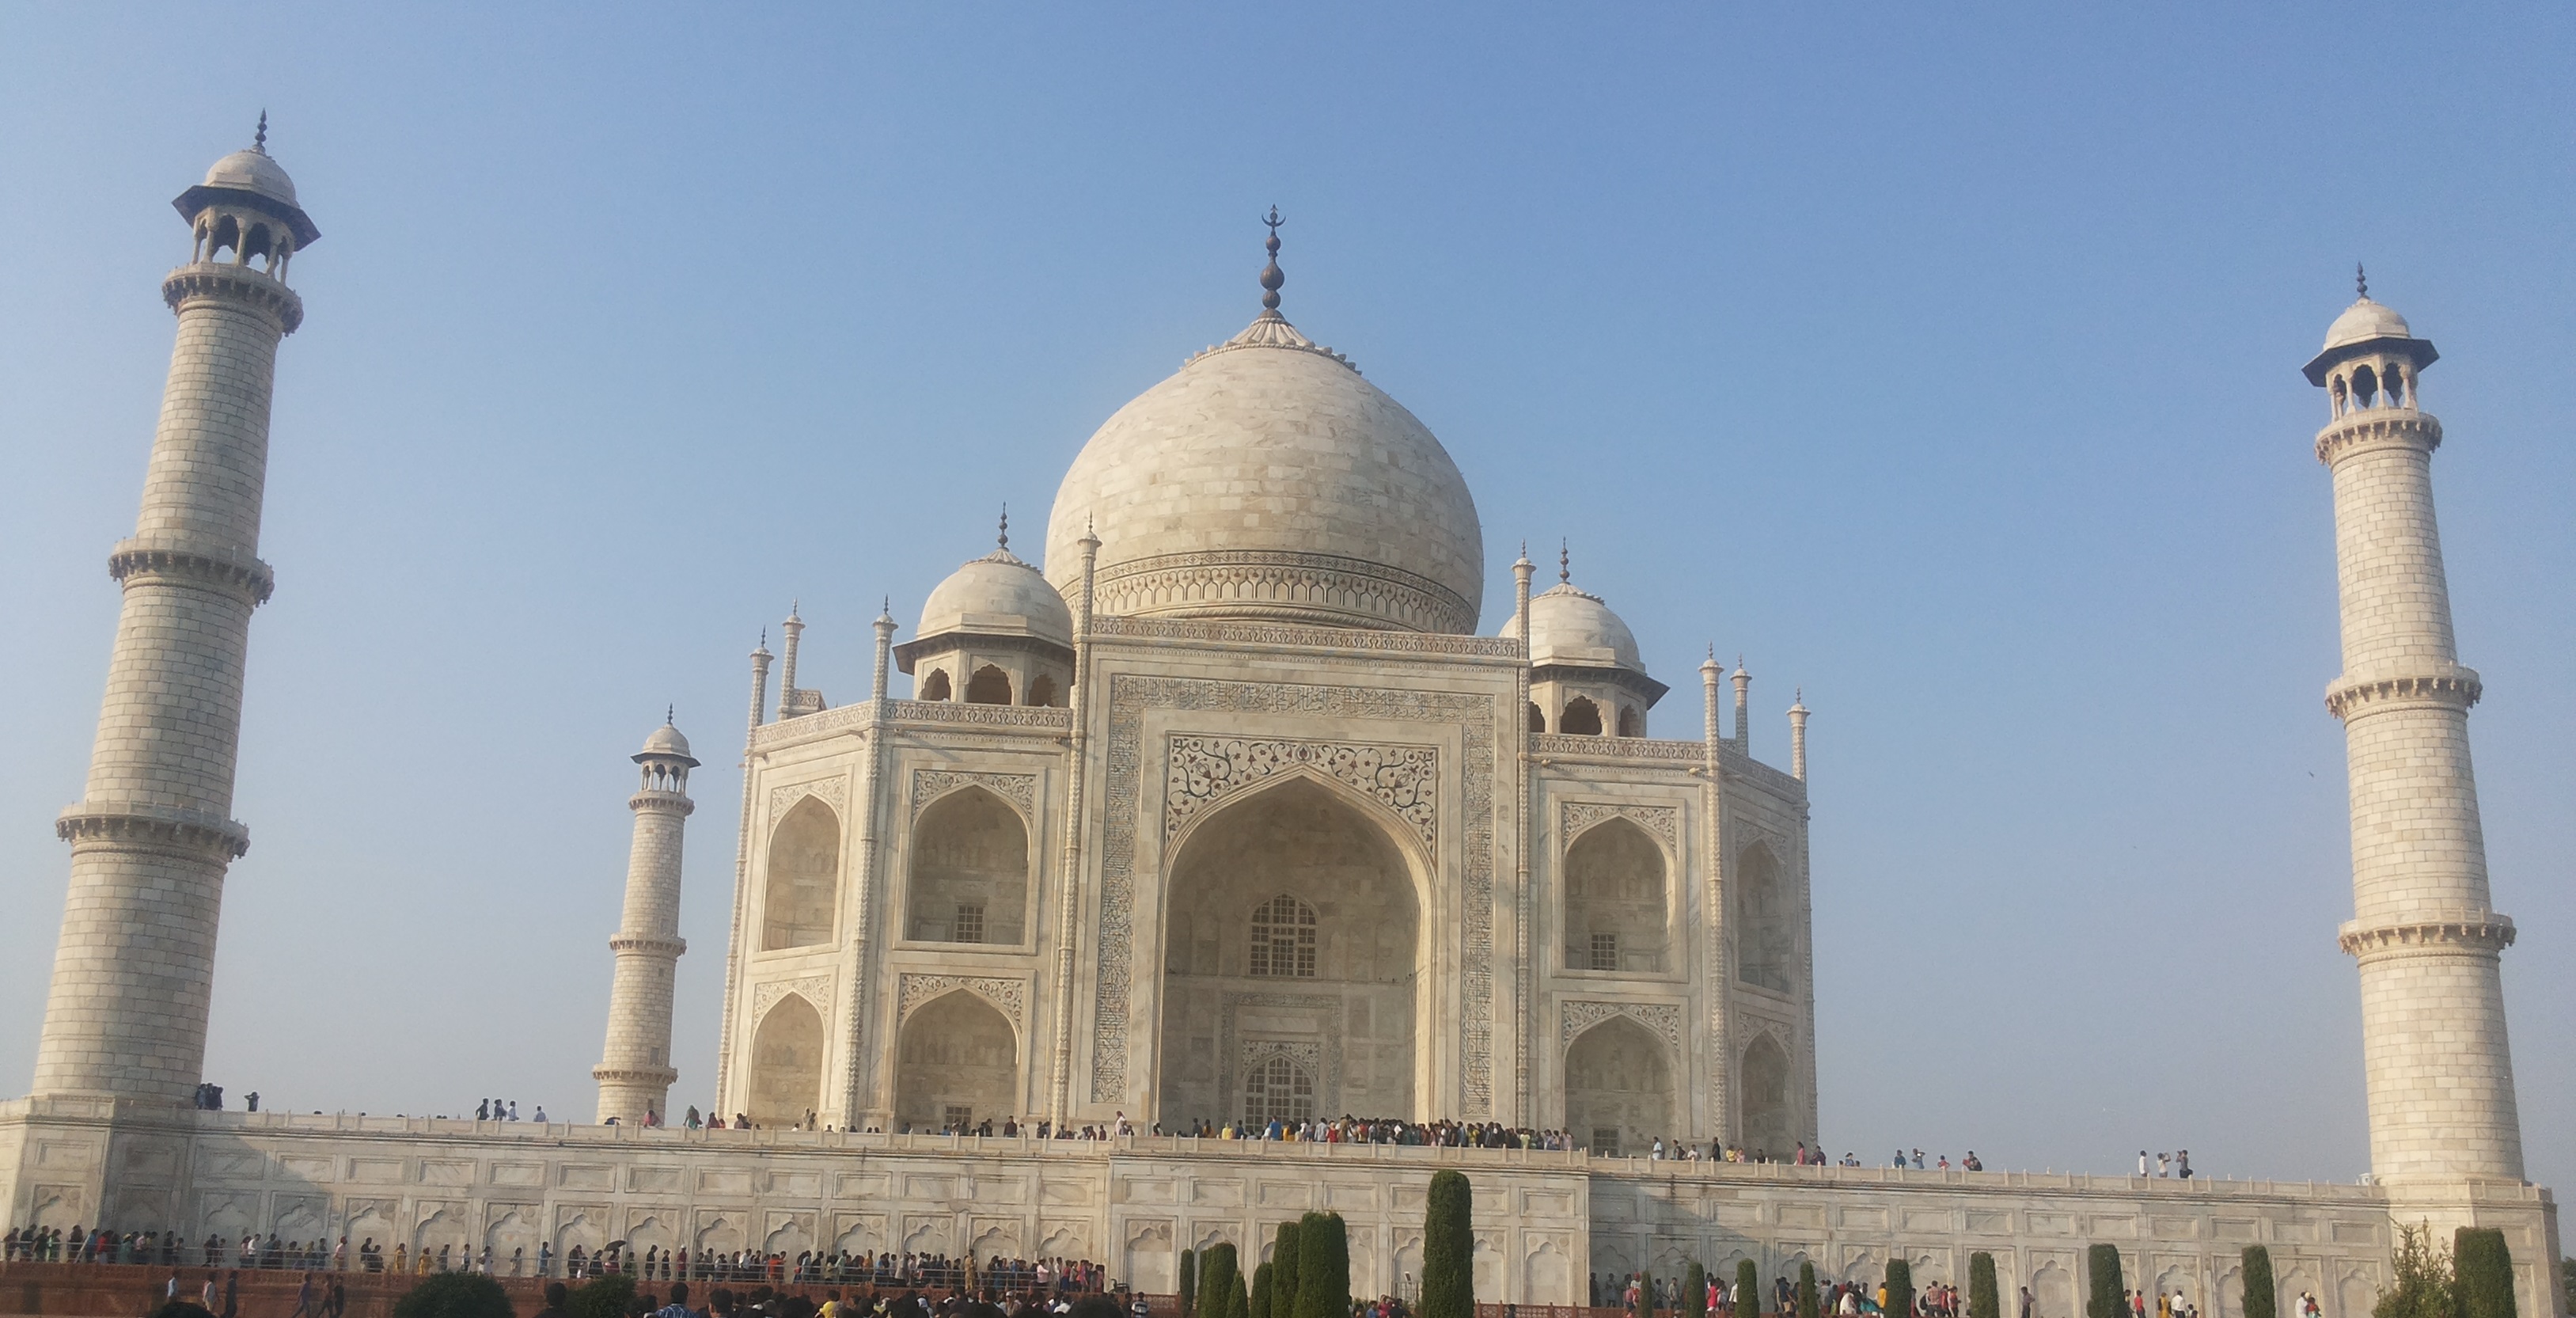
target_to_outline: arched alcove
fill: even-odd
[[[1600,735],[1603,730],[1602,716],[1598,706],[1587,697],[1575,697],[1564,704],[1560,713],[1558,731],[1565,734],[1580,735]]]
[[[1643,738],[1646,734],[1646,726],[1643,712],[1633,706],[1622,705],[1618,712],[1617,735],[1624,738]]]
[[[1759,1034],[1744,1050],[1737,1086],[1741,1113],[1741,1140],[1748,1148],[1777,1157],[1786,1154],[1797,1140],[1790,1109],[1789,1060],[1785,1051],[1771,1035]]]
[[[936,1131],[992,1119],[996,1124],[1019,1111],[1019,1047],[1015,1028],[989,1001],[969,991],[956,990],[917,1008],[905,1023],[898,1043],[895,1117],[899,1130]]]
[[[756,1126],[791,1127],[820,1107],[824,1033],[820,1012],[801,995],[791,994],[781,997],[759,1024],[753,1038],[750,1077],[749,1115]]]
[[[950,677],[943,668],[932,672],[921,682],[917,698],[926,702],[943,702],[951,699],[952,690]]]
[[[1032,707],[1059,707],[1063,702],[1057,682],[1052,675],[1040,674],[1030,681],[1025,704]]]
[[[1676,1130],[1671,1058],[1663,1039],[1625,1014],[1606,1018],[1576,1038],[1565,1055],[1566,1128],[1578,1144],[1599,1153],[1643,1156],[1655,1139],[1672,1137]]]
[[[1746,983],[1784,993],[1792,991],[1794,952],[1790,931],[1789,902],[1779,862],[1767,845],[1756,841],[1739,854],[1736,888],[1738,978]]]
[[[1158,1117],[1167,1125],[1240,1115],[1252,1064],[1281,1055],[1311,1069],[1312,1103],[1317,1114],[1414,1115],[1422,913],[1413,863],[1384,820],[1334,787],[1301,776],[1225,803],[1188,833],[1168,869]],[[1252,948],[1257,927],[1265,943],[1258,966]]]
[[[1536,702],[1529,702],[1526,713],[1527,731],[1534,734],[1547,732],[1545,715],[1541,707]]]
[[[809,796],[798,802],[774,828],[768,848],[762,912],[762,950],[775,950],[828,943],[833,936],[839,877],[841,824],[837,813],[817,797]]]
[[[1565,964],[1568,969],[1661,972],[1668,968],[1666,865],[1663,851],[1653,838],[1631,820],[1614,817],[1580,834],[1568,849],[1564,860]]]
[[[964,699],[965,703],[1007,705],[1012,703],[1010,676],[998,666],[986,665],[976,670],[967,684]]]
[[[1028,887],[1028,838],[1024,820],[1011,805],[981,787],[966,787],[939,798],[919,814],[911,831],[907,888],[908,937],[922,941],[1017,944],[1023,941]]]

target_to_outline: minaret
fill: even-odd
[[[599,1084],[598,1121],[637,1125],[665,1116],[667,1094],[678,1073],[669,1065],[676,961],[687,949],[678,932],[684,826],[695,806],[686,793],[688,771],[697,766],[686,739],[667,718],[632,759],[641,766],[640,788],[627,802],[635,821],[622,918],[618,932],[609,942],[615,961],[603,1061],[592,1073]]]
[[[229,862],[247,852],[247,830],[231,818],[248,627],[252,611],[271,595],[272,570],[257,558],[276,347],[302,320],[301,298],[283,282],[292,255],[319,238],[286,173],[265,153],[265,114],[253,147],[225,157],[173,203],[192,228],[190,260],[165,278],[161,294],[178,318],[176,341],[134,536],[115,546],[108,568],[124,595],[84,798],[60,814],[55,831],[73,846],[71,876],[32,1092],[105,1094],[187,1104],[201,1078],[221,892]]]
[[[1791,730],[1791,776],[1803,783],[1807,776],[1806,741],[1806,726],[1811,713],[1803,704],[1803,692],[1801,687],[1793,695],[1793,705],[1787,712]]]
[[[1749,755],[1749,687],[1752,679],[1740,654],[1739,659],[1731,678],[1734,692],[1734,744],[1737,752]]]
[[[2333,478],[2344,673],[2329,685],[2325,702],[2346,728],[2356,918],[2341,927],[2340,944],[2359,963],[2373,1170],[2383,1184],[2490,1177],[2521,1181],[2524,1165],[2500,983],[2500,951],[2514,940],[2514,925],[2490,908],[2485,854],[2467,731],[2467,712],[2482,694],[2479,676],[2458,663],[2428,466],[2443,429],[2420,405],[2417,374],[2438,355],[2396,312],[2363,295],[2331,325],[2323,351],[2304,368],[2309,382],[2329,391],[2331,421],[2317,435],[2314,450]]]
[[[796,602],[791,602],[791,612],[782,624],[782,661],[780,693],[776,717],[783,719],[796,716],[799,712],[796,685],[801,634],[805,627]]]

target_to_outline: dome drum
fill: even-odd
[[[1125,562],[1095,573],[1095,607],[1104,614],[1178,617],[1241,617],[1313,625],[1456,634],[1471,633],[1478,613],[1475,604],[1448,587],[1400,568],[1329,554],[1239,549],[1162,555]]]
[[[1604,666],[1576,666],[1561,664],[1540,664],[1532,668],[1531,679],[1533,685],[1576,683],[1603,685],[1635,697],[1643,708],[1652,708],[1670,689],[1667,685],[1634,670]]]

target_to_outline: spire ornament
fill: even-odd
[[[2368,297],[2367,288],[2366,269],[2362,263],[2356,262],[2356,286],[2357,296],[2364,299]]]
[[[1560,554],[1560,584],[1570,584],[1570,540],[1562,540]]]
[[[1007,505],[1006,501],[1001,508],[997,541],[998,548],[1007,553],[1008,547],[1008,526]]]
[[[1275,314],[1282,302],[1278,290],[1284,285],[1284,274],[1276,261],[1281,245],[1277,230],[1285,222],[1275,204],[1263,221],[1270,231],[1264,245],[1269,259],[1258,279],[1264,290],[1262,304],[1266,312]]]
[[[266,155],[265,146],[267,123],[267,115],[264,107],[260,113],[256,131],[254,145],[252,149],[259,154]]]

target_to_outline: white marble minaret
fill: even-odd
[[[2418,376],[2438,355],[2396,312],[2363,295],[2331,325],[2323,351],[2304,368],[2309,381],[2329,392],[2331,420],[2317,435],[2314,450],[2333,475],[2344,672],[2328,686],[2327,705],[2346,727],[2356,917],[2341,927],[2341,946],[2359,961],[2373,1170],[2397,1202],[2414,1187],[2441,1198],[2468,1197],[2440,1187],[2488,1177],[2521,1182],[2524,1164],[2500,983],[2500,952],[2514,940],[2512,921],[2493,911],[2466,723],[2482,689],[2478,675],[2458,662],[2430,480],[2430,459],[2443,437],[2439,421],[2421,408]]]
[[[669,1065],[676,961],[686,948],[678,929],[685,820],[695,807],[686,792],[688,770],[697,766],[685,737],[667,720],[632,758],[642,767],[640,788],[628,801],[635,818],[621,926],[611,941],[615,964],[603,1062],[592,1072],[599,1085],[598,1121],[637,1124],[666,1115],[667,1094],[678,1073]]]
[[[165,277],[161,293],[178,318],[176,341],[134,536],[116,545],[108,566],[124,595],[85,794],[57,818],[57,833],[72,845],[72,871],[33,1083],[34,1094],[88,1093],[187,1103],[201,1077],[220,900],[228,864],[248,850],[247,830],[231,818],[248,624],[272,588],[272,570],[257,558],[276,347],[302,321],[302,301],[284,282],[291,256],[319,237],[286,174],[265,152],[265,115],[254,147],[225,157],[173,203],[193,229],[189,262]]]

